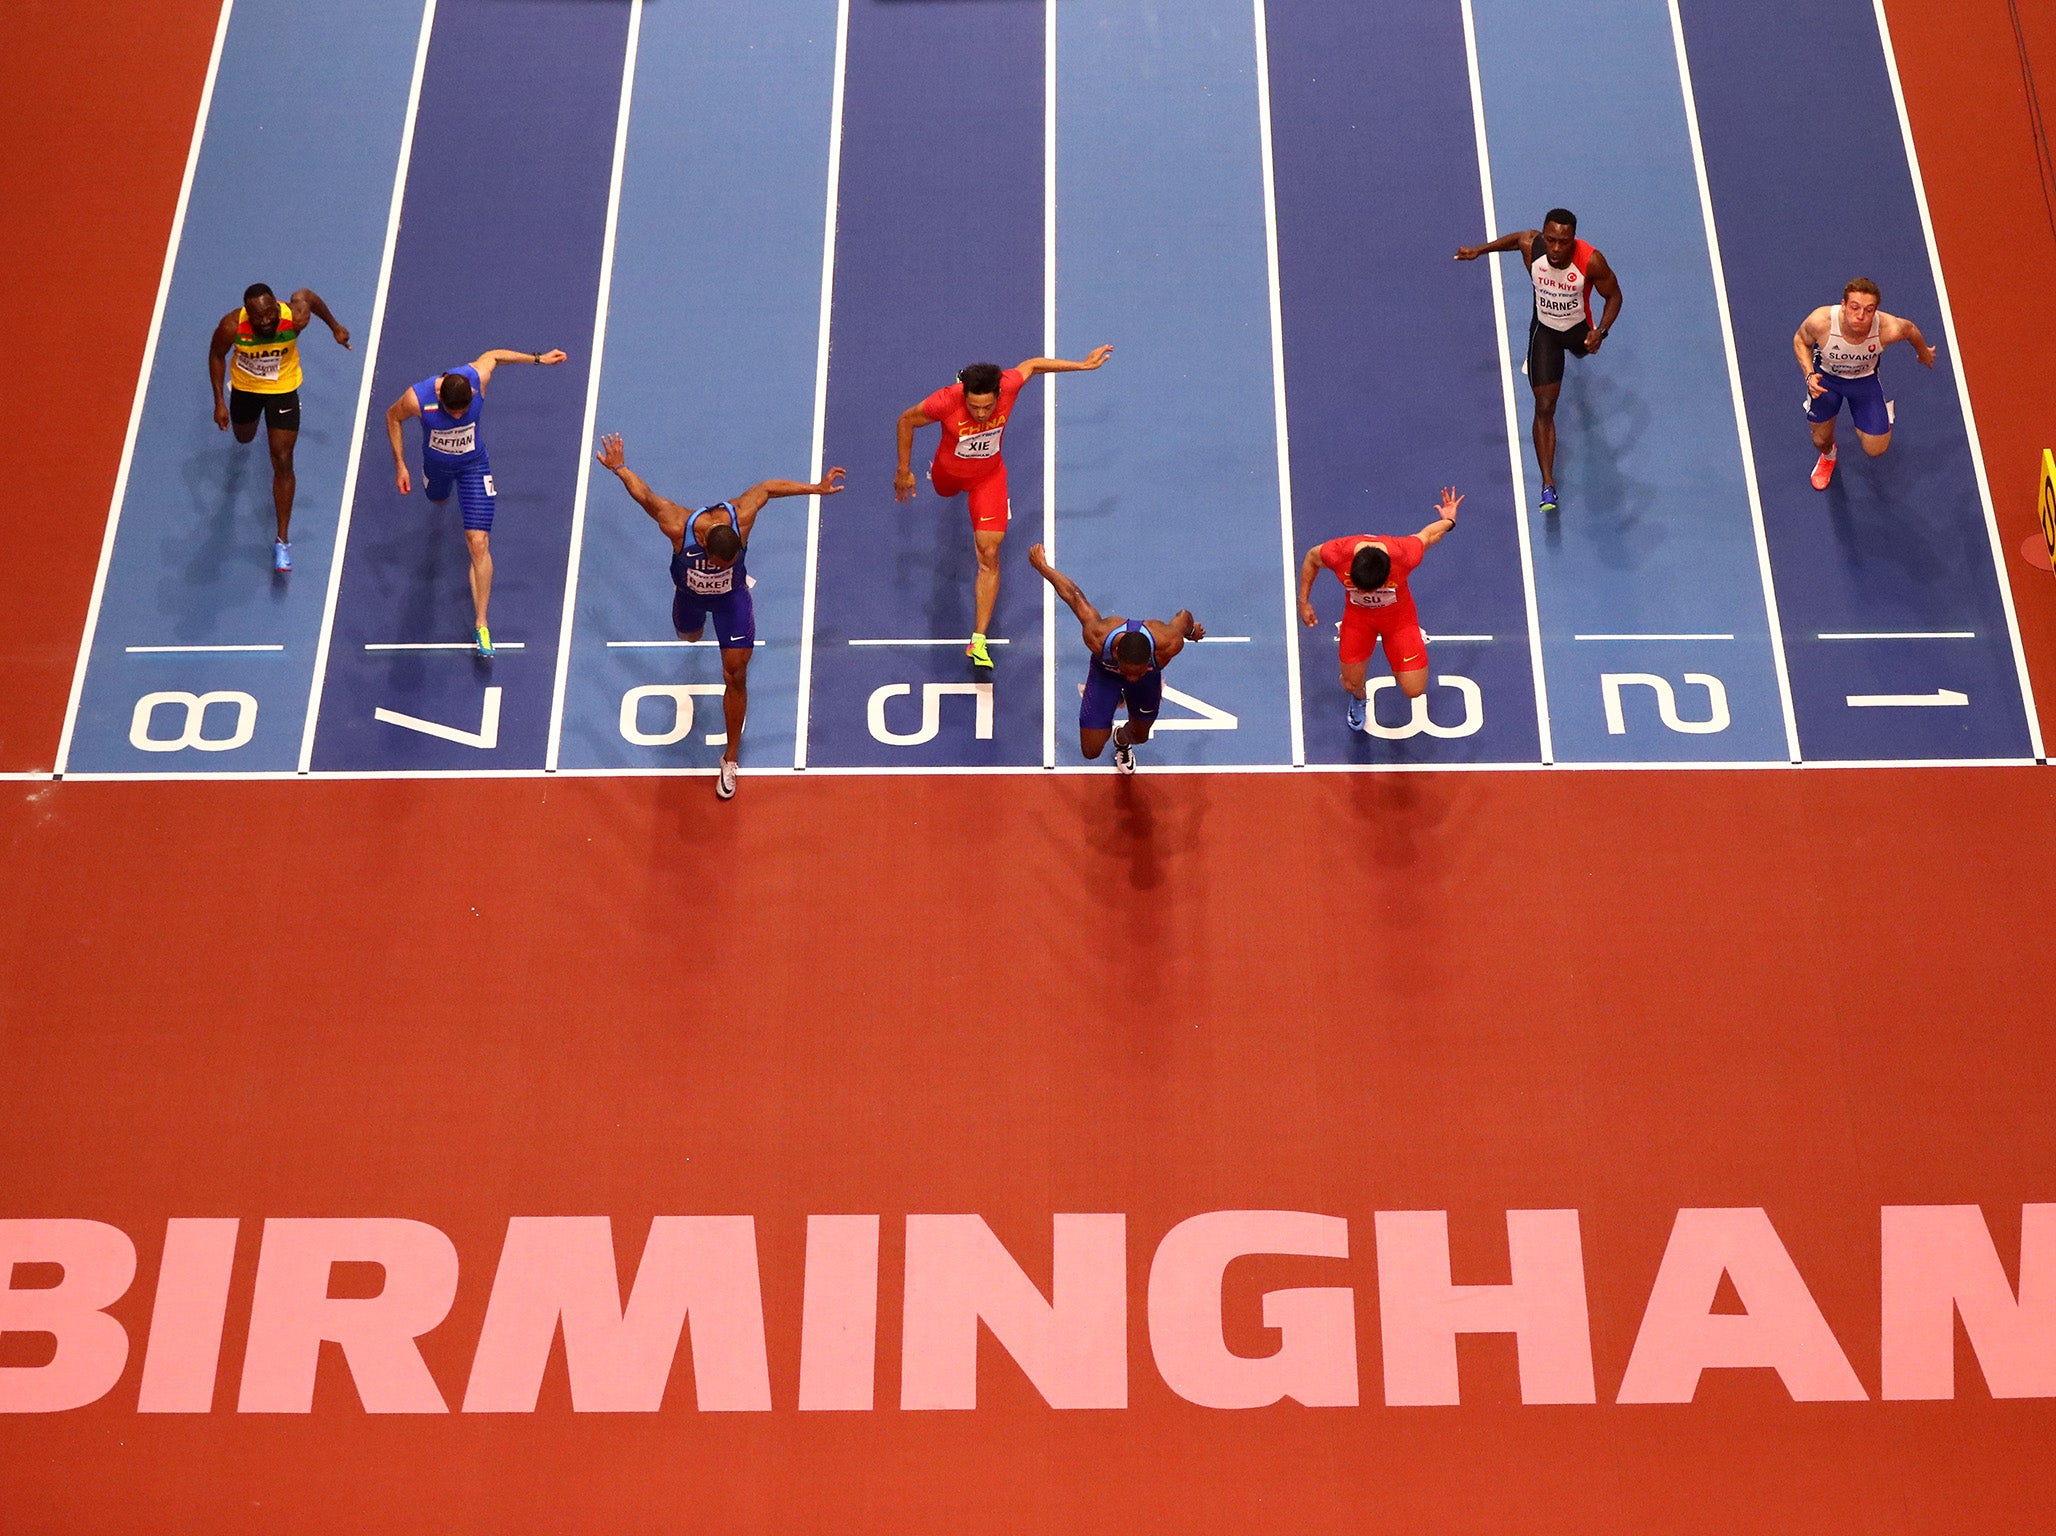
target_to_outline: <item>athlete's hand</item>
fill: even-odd
[[[396,475],[396,484],[400,495],[406,496],[411,494],[411,479],[409,471],[403,463],[398,467]]]
[[[1443,488],[1441,502],[1435,508],[1439,516],[1454,524],[1460,504],[1464,497],[1456,492],[1453,486]]]
[[[1804,376],[1810,398],[1817,398],[1826,393],[1825,387],[1819,382],[1820,376],[1817,371],[1810,371]]]
[[[347,328],[340,325],[332,325],[331,329],[334,340],[346,350],[351,349],[350,342],[350,334]]]
[[[1041,574],[1050,568],[1045,547],[1039,543],[1031,546],[1028,552],[1028,559],[1031,567]]]
[[[1483,252],[1482,247],[1461,247],[1456,251],[1454,259],[1460,261],[1471,261],[1477,259]]]
[[[539,355],[537,361],[543,365],[553,365],[562,363],[567,360],[567,355],[562,349],[553,349]]]
[[[596,458],[607,470],[618,473],[625,465],[625,453],[622,436],[618,434],[602,435]]]
[[[1318,626],[1319,621],[1317,613],[1310,601],[1301,600],[1298,605],[1298,614],[1303,625],[1310,628]]]
[[[1606,338],[1602,332],[1596,330],[1588,330],[1584,340],[1584,349],[1588,355],[1597,353]]]
[[[1917,355],[1920,362],[1925,366],[1931,369],[1935,366],[1936,351],[1931,345],[1922,349],[1917,349]]]
[[[1204,640],[1206,632],[1204,626],[1196,620],[1190,620],[1186,638],[1193,641]]]
[[[895,499],[901,502],[911,501],[916,495],[916,480],[911,470],[901,470],[896,473],[894,483]]]
[[[218,429],[227,430],[231,423],[229,411],[225,403],[217,401],[214,408],[213,419]]]
[[[1083,370],[1097,370],[1110,358],[1114,350],[1112,344],[1103,344],[1094,348],[1082,362]]]
[[[832,467],[827,472],[824,478],[811,488],[814,494],[826,496],[840,493],[844,489],[843,478],[846,472],[842,467]]]

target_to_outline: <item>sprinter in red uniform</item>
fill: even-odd
[[[1346,604],[1340,630],[1340,681],[1350,698],[1346,718],[1352,731],[1366,730],[1366,664],[1382,638],[1388,664],[1401,690],[1410,699],[1424,694],[1429,678],[1426,642],[1406,579],[1433,545],[1453,529],[1462,497],[1450,486],[1443,490],[1436,520],[1413,536],[1359,535],[1329,540],[1308,550],[1301,568],[1298,610],[1302,623],[1313,628],[1320,622],[1310,597],[1320,570],[1330,570],[1345,588]]]
[[[1021,388],[1038,373],[1097,370],[1114,350],[1102,344],[1080,362],[1036,356],[1004,372],[992,363],[976,363],[960,371],[957,384],[938,390],[902,414],[897,423],[896,499],[903,502],[913,499],[918,487],[910,464],[914,432],[928,423],[940,424],[942,433],[929,476],[938,495],[948,498],[967,492],[977,560],[974,627],[965,653],[976,668],[989,671],[993,665],[986,641],[999,587],[999,551],[1010,519],[1006,472],[1000,445]]]

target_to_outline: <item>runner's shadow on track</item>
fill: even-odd
[[[1180,864],[1198,842],[1208,807],[1209,789],[1199,776],[1182,776],[1179,783],[1118,775],[1107,769],[1111,784],[1089,778],[1073,781],[1080,793],[1077,816],[1045,819],[1044,829],[1064,865],[1085,875],[1087,900],[1109,904],[1108,920],[1126,927],[1138,922],[1149,926],[1153,907],[1138,909],[1127,892],[1154,893],[1178,882]],[[1081,845],[1095,857],[1089,864],[1077,860],[1074,854]],[[1126,891],[1112,890],[1106,878],[1110,872],[1126,885]]]
[[[1439,884],[1437,873],[1443,866],[1440,855],[1423,860],[1422,841],[1437,842],[1451,808],[1448,789],[1435,787],[1410,774],[1350,775],[1345,793],[1352,819],[1372,835],[1351,841],[1360,864],[1369,866],[1366,873],[1401,874]]]
[[[1829,527],[1848,567],[1862,572],[1891,567],[1908,583],[1916,585],[1934,580],[1936,572],[1955,570],[1961,559],[1960,545],[1931,536],[1935,531],[1932,509],[1942,508],[1964,493],[1960,475],[1940,455],[1926,454],[1899,442],[1877,460],[1869,459],[1857,444],[1843,443],[1835,476],[1823,498],[1827,505]],[[1973,513],[1981,521],[1981,507]]]
[[[1557,475],[1576,509],[1571,522],[1578,536],[1608,568],[1630,572],[1642,568],[1663,537],[1662,522],[1644,515],[1656,507],[1660,486],[1627,473],[1623,466],[1646,432],[1652,415],[1645,401],[1607,377],[1596,375],[1578,381],[1575,395],[1567,386],[1560,400]],[[1565,516],[1560,512],[1544,518],[1545,545],[1552,550],[1562,546]]]

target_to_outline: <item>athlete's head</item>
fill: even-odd
[[[960,371],[958,378],[963,387],[966,409],[974,421],[982,422],[990,418],[996,408],[1002,371],[998,365],[982,362],[973,364]]]
[[[1845,285],[1842,301],[1845,331],[1858,336],[1866,333],[1878,309],[1881,297],[1880,289],[1874,281],[1865,277],[1856,277]]]
[[[280,307],[272,290],[266,284],[258,283],[249,286],[244,293],[244,306],[254,330],[267,334],[277,329],[280,313]]]
[[[1120,673],[1126,680],[1135,681],[1147,674],[1154,655],[1153,642],[1148,634],[1138,631],[1122,634],[1115,642],[1112,655]]]
[[[469,379],[460,373],[453,371],[441,376],[437,386],[437,399],[443,410],[452,415],[460,415],[470,407],[473,393]]]
[[[1390,576],[1391,563],[1389,555],[1384,549],[1368,545],[1357,551],[1352,560],[1350,570],[1350,584],[1359,591],[1371,591],[1383,586]]]
[[[1541,231],[1541,235],[1547,258],[1552,266],[1561,267],[1569,264],[1576,244],[1577,218],[1570,210],[1559,207],[1550,210],[1545,216]]]
[[[743,548],[742,542],[734,528],[724,523],[717,525],[708,532],[702,543],[709,564],[719,568],[731,566],[740,558]]]

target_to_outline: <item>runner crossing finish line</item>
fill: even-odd
[[[897,427],[896,500],[912,501],[918,488],[910,465],[914,433],[929,422],[943,429],[929,475],[937,494],[947,499],[966,492],[977,560],[974,627],[965,654],[976,668],[990,671],[993,665],[986,642],[999,588],[999,552],[1011,517],[1005,464],[1001,451],[1004,431],[1022,387],[1037,374],[1097,370],[1111,355],[1113,347],[1101,344],[1081,362],[1035,356],[1004,372],[992,363],[976,363],[960,371],[957,383],[939,390],[901,414]]]
[[[487,616],[494,569],[489,545],[497,494],[481,433],[483,398],[497,365],[508,363],[555,365],[567,360],[561,349],[537,354],[494,348],[470,363],[418,382],[390,407],[386,417],[400,495],[411,495],[411,480],[404,456],[401,423],[414,416],[422,419],[424,480],[429,501],[439,507],[446,506],[453,488],[457,491],[470,562],[470,583],[474,606],[474,639],[478,656],[489,659],[495,654]]]

